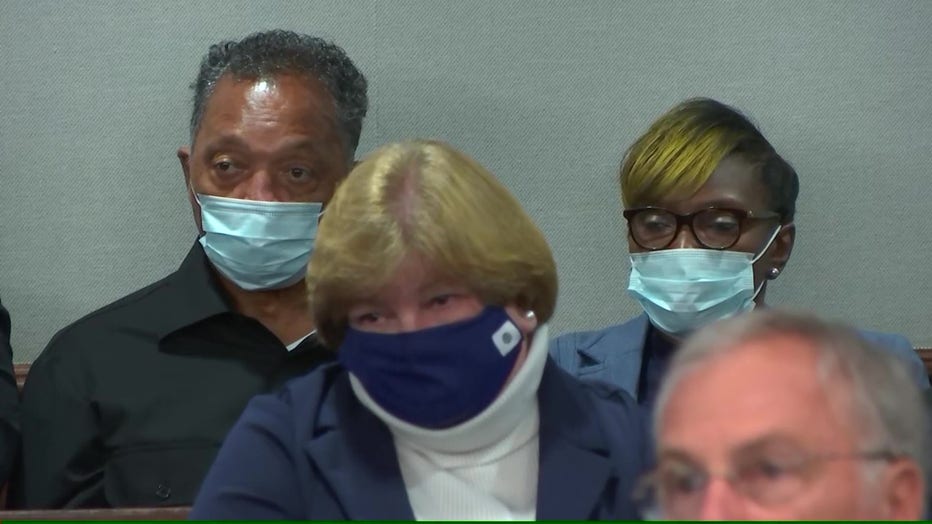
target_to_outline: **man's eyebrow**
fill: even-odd
[[[697,462],[692,455],[682,450],[665,448],[667,449],[661,449],[658,455],[658,463],[665,459],[670,460],[674,460],[682,462],[696,463]]]
[[[317,154],[328,149],[328,145],[325,141],[317,140],[306,137],[296,137],[292,138],[285,138],[272,149],[272,152],[277,152],[308,151]],[[251,149],[249,142],[238,135],[232,134],[228,134],[219,136],[204,145],[206,151],[213,152],[218,149],[228,147],[249,150]]]
[[[285,139],[278,145],[277,150],[281,151],[284,150],[301,150],[308,149],[317,152],[326,147],[323,141],[304,137],[298,138],[289,138]]]
[[[230,147],[249,148],[249,143],[237,135],[233,134],[228,134],[224,135],[221,135],[205,143],[204,146],[206,150],[211,151],[223,147]]]
[[[803,447],[799,440],[785,433],[779,432],[774,432],[763,435],[741,445],[729,454],[733,457],[737,457],[758,452],[772,446],[790,447],[800,449]]]

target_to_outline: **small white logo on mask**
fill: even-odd
[[[519,343],[521,339],[520,333],[516,326],[511,321],[506,321],[492,336],[492,341],[503,357],[514,349]]]

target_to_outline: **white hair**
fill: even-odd
[[[924,478],[928,478],[928,442],[930,431],[929,417],[922,393],[912,380],[904,362],[890,353],[870,344],[855,330],[840,324],[823,321],[807,315],[765,309],[754,311],[707,326],[690,337],[674,356],[660,390],[654,412],[654,439],[661,434],[662,414],[673,392],[683,377],[704,365],[752,342],[785,337],[799,338],[810,343],[817,359],[817,375],[830,399],[847,409],[858,432],[857,438],[864,451],[881,451],[913,460],[921,469]]]

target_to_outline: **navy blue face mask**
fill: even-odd
[[[412,332],[389,334],[372,333],[349,328],[338,352],[338,359],[359,381],[373,401],[390,414],[413,425],[433,429],[448,428],[473,418],[490,405],[502,390],[515,365],[523,337],[502,307],[486,307],[480,314],[467,320]]]

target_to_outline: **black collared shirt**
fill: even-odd
[[[12,350],[10,344],[10,336],[11,326],[8,311],[0,304],[0,483],[5,482],[10,474],[19,448],[19,401],[12,361]]]
[[[305,373],[334,357],[311,335],[291,352],[260,322],[233,311],[200,245],[196,243],[178,270],[164,279],[91,314],[60,331],[33,364],[22,396],[23,468],[13,491],[14,503],[30,508],[190,505],[222,441],[251,396],[279,388],[286,380]]]

